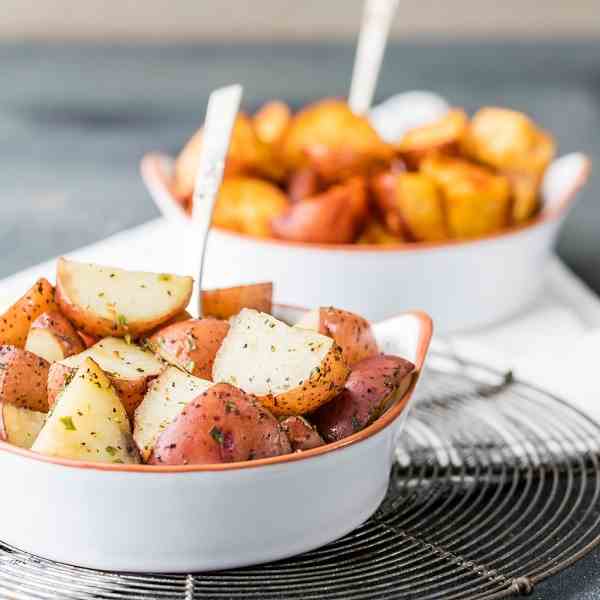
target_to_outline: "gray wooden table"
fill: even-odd
[[[324,95],[346,95],[353,54],[352,45],[198,45],[194,46],[42,45],[13,43],[0,46],[0,277],[157,216],[137,174],[141,154],[154,148],[175,152],[203,118],[207,95],[214,87],[236,81],[244,83],[246,108],[252,109],[267,98],[282,97],[296,106]],[[529,112],[556,134],[562,152],[584,150],[600,165],[600,42],[554,43],[428,43],[395,45],[388,50],[378,91],[380,99],[403,89],[435,89],[457,105],[473,109],[485,103],[513,106]],[[595,173],[561,234],[559,252],[569,265],[600,293],[600,179]],[[534,599],[583,600],[600,599],[600,552],[596,552],[573,567],[539,586]]]

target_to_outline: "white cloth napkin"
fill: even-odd
[[[432,347],[505,370],[511,369],[522,380],[531,382],[564,398],[600,421],[600,387],[596,371],[600,354],[600,299],[557,258],[548,265],[544,290],[537,302],[512,318],[487,328],[435,339]],[[181,272],[181,248],[178,242],[177,227],[158,219],[121,233],[68,254],[72,258],[109,264],[117,264],[121,267],[162,272]],[[3,304],[8,304],[24,293],[34,279],[41,276],[54,280],[55,258],[0,281],[0,296]]]

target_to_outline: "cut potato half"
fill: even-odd
[[[127,343],[122,339],[109,337],[100,341],[80,354],[72,356],[52,365],[48,377],[48,400],[51,407],[69,379],[85,362],[88,358],[92,358],[108,376],[116,390],[129,416],[133,418],[133,413],[142,400],[147,389],[148,381],[158,375],[164,368],[164,364],[152,353],[141,348],[134,344]]]
[[[25,349],[39,356],[52,363],[81,352],[85,349],[84,343],[71,323],[59,311],[51,311],[42,314],[33,322],[28,334]]]
[[[202,394],[212,386],[212,382],[195,377],[175,367],[168,367],[159,377],[152,381],[142,402],[135,411],[134,422],[134,437],[143,459],[147,461],[153,449],[159,434],[169,426],[178,416],[187,404]]]
[[[189,277],[154,273],[129,271],[88,263],[77,262],[62,258],[58,260],[57,273],[56,299],[61,310],[77,328],[88,334],[100,336],[137,336],[150,331],[184,310],[188,303],[192,292],[193,279]]]
[[[216,356],[213,368],[213,381],[229,383],[257,396],[260,402],[276,415],[303,414],[314,410],[331,399],[340,392],[348,376],[349,370],[343,359],[340,347],[330,338],[313,331],[291,327],[267,314],[244,308],[237,316],[231,319],[229,331]]]
[[[14,405],[7,403],[2,403],[0,411],[0,439],[18,447],[29,449],[33,444],[44,424],[46,419],[46,413],[36,411]]]
[[[92,358],[86,357],[78,371],[57,400],[53,410],[40,432],[31,449],[36,452],[54,457],[108,463],[140,463],[139,454],[131,434],[129,421],[124,408],[108,377]]]

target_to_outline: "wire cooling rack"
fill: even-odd
[[[420,599],[497,599],[529,594],[541,580],[561,570],[591,550],[600,540],[600,427],[573,408],[553,396],[490,369],[441,355],[431,356],[432,368],[424,375],[391,475],[388,495],[374,516],[351,534],[320,549],[291,559],[255,567],[213,573],[168,576],[106,573],[72,567],[37,558],[0,544],[0,597],[15,599],[220,599]]]

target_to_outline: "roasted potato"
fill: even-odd
[[[289,326],[267,314],[244,308],[237,316],[231,319],[229,331],[217,353],[213,368],[213,381],[229,383],[257,396],[259,401],[276,415],[304,414],[314,410],[334,397],[341,391],[349,372],[340,348],[333,339],[313,331]]]
[[[18,447],[29,449],[33,444],[45,422],[47,416],[46,413],[36,411],[8,403],[0,403],[0,439]]]
[[[281,455],[292,452],[289,441],[275,418],[251,396],[247,395],[239,389],[227,384],[221,383],[211,387],[184,407],[182,411],[173,422],[159,435],[149,460],[149,464],[211,464],[243,461]]]
[[[55,310],[43,313],[33,321],[26,340],[25,349],[43,358],[52,363],[81,352],[85,349],[84,343],[73,326],[59,311]]]
[[[106,373],[118,395],[129,417],[133,417],[134,411],[143,399],[147,389],[149,381],[158,375],[164,368],[163,363],[152,353],[118,338],[103,338],[102,340],[83,352],[55,363],[51,366],[48,375],[48,402],[51,407],[66,385],[89,357]]]
[[[252,120],[254,129],[259,140],[264,143],[271,146],[277,146],[281,141],[291,121],[291,111],[289,106],[284,102],[275,100],[266,103],[255,113]]]
[[[77,328],[85,333],[97,336],[136,337],[152,330],[181,312],[186,308],[192,293],[193,278],[176,275],[129,271],[87,263],[78,262],[60,258],[57,267],[56,299],[61,311]]]
[[[209,290],[203,290],[201,295],[202,301],[202,315],[209,316],[219,319],[227,319],[239,313],[242,308],[250,308],[267,313],[272,313],[272,308],[273,286],[272,282],[267,282],[247,285]]]
[[[474,116],[469,127],[463,143],[463,152],[472,159],[490,166],[507,175],[511,183],[513,197],[512,218],[517,223],[524,221],[534,214],[538,207],[538,193],[543,173],[554,157],[556,149],[554,140],[550,134],[540,129],[525,114],[504,108],[488,107],[479,110]]]
[[[8,345],[0,345],[0,402],[13,404],[17,406],[40,412],[48,412],[48,402],[47,383],[50,364],[44,359],[23,349]]]
[[[353,113],[345,101],[333,99],[326,99],[306,107],[293,117],[282,142],[282,150],[283,158],[289,170],[297,170],[306,166],[312,166],[324,176],[337,180],[345,178],[349,173],[353,174],[364,173],[374,166],[391,160],[393,153],[392,148],[382,140],[366,118]]]
[[[322,307],[308,312],[295,326],[316,331],[332,338],[341,349],[346,364],[350,367],[364,359],[377,355],[379,351],[370,323],[362,317],[354,313],[332,307]]]
[[[279,424],[285,433],[290,443],[292,451],[297,452],[312,449],[324,445],[323,439],[313,426],[303,417],[294,415],[286,418]]]
[[[361,178],[354,178],[344,183],[333,187],[318,195],[293,204],[286,213],[272,220],[271,226],[273,235],[284,240],[318,243],[350,243],[355,239],[367,217],[368,211],[367,197],[364,182]]]
[[[258,137],[251,119],[245,113],[239,113],[234,123],[225,168],[225,177],[245,175],[252,175],[277,180],[281,179],[284,174],[283,168],[267,144],[263,143]],[[186,144],[176,160],[172,189],[173,194],[180,199],[189,199],[193,193],[195,180],[198,168],[204,130],[200,129]]]
[[[367,222],[362,232],[357,240],[357,243],[363,245],[395,245],[400,244],[406,241],[402,234],[392,234],[377,218],[371,217]]]
[[[229,324],[225,321],[210,318],[194,319],[173,324],[155,333],[148,341],[150,345],[161,358],[169,363],[185,370],[197,377],[210,380],[212,376],[213,361],[218,350],[229,329]]]
[[[289,205],[286,195],[276,186],[266,181],[247,177],[237,177],[224,180],[219,191],[213,215],[213,225],[238,232],[260,237],[271,237],[271,220],[285,213]]]
[[[175,367],[169,367],[150,383],[148,390],[142,402],[135,411],[134,420],[134,438],[144,461],[148,460],[159,434],[167,428],[177,417],[188,403],[197,398],[209,388],[213,383],[193,376]]]
[[[330,402],[324,405],[311,415],[312,420],[319,432],[326,442],[333,442],[344,438],[362,429],[372,422],[397,399],[403,395],[410,382],[410,375],[415,368],[412,363],[400,357],[388,355],[380,355],[365,359],[354,366],[341,394]]]
[[[377,206],[388,229],[395,234],[413,241],[440,241],[448,238],[443,197],[435,183],[427,176],[421,173],[404,173],[384,173],[374,178],[372,185]]]
[[[412,167],[417,167],[425,157],[435,153],[452,154],[457,154],[462,140],[466,134],[468,122],[468,118],[463,109],[452,109],[444,116],[435,122],[420,126],[406,132],[397,145],[397,150],[405,163]]]
[[[506,177],[495,174],[486,168],[475,165],[463,160],[438,156],[432,156],[422,161],[421,168],[422,173],[434,180],[442,191],[445,207],[448,230],[451,237],[460,239],[476,237],[500,230],[508,225],[510,205],[510,186]]]
[[[36,439],[31,449],[42,454],[69,459],[75,459],[109,463],[140,463],[140,456],[131,434],[129,420],[123,406],[108,377],[92,359],[87,357],[59,397],[52,411]]]
[[[43,313],[57,309],[54,297],[54,288],[46,279],[40,278],[35,283],[21,298],[0,316],[0,344],[7,344],[23,349],[32,322]]]

